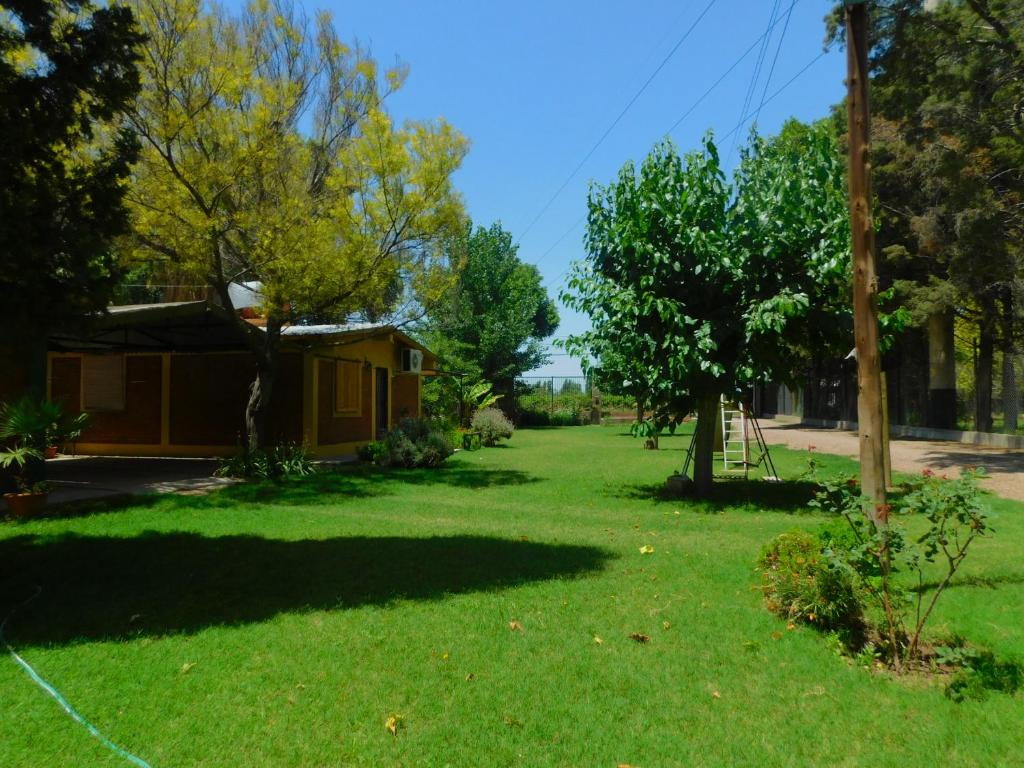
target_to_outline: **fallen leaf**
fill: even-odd
[[[716,699],[720,699],[721,695],[719,691],[716,690],[712,692],[712,697]]]
[[[186,662],[182,664],[182,665],[180,670],[181,674],[187,674],[190,670],[196,666],[196,662]]]
[[[666,630],[670,629],[671,625],[669,621],[663,621],[663,629]]]
[[[519,540],[524,542],[528,542],[530,538],[524,535],[519,537]]]
[[[771,636],[773,640],[777,640],[781,639],[783,635],[781,632],[777,631],[772,631]]]
[[[796,629],[796,625],[794,623],[790,622],[789,624],[788,622],[787,627],[786,627],[788,631],[792,631]]]
[[[595,643],[600,645],[603,644],[603,639],[599,636],[596,635],[592,638]]]
[[[524,725],[521,721],[514,717],[510,716],[504,716],[504,723],[510,727],[518,727],[520,728]]]
[[[642,644],[646,643],[651,639],[648,635],[638,632],[634,632],[629,635],[629,637],[638,643]]]
[[[466,677],[466,681],[471,681],[475,679],[475,674],[471,672],[469,673],[468,673]]]
[[[629,764],[623,763],[617,764],[617,768],[636,768],[636,766],[633,766]]]
[[[522,631],[523,628],[520,622],[516,620],[509,621],[509,626],[510,630],[515,631]]]
[[[385,723],[385,727],[393,736],[397,736],[397,732],[402,726],[404,721],[404,717],[398,714],[392,713],[387,719]]]
[[[640,554],[650,554],[654,552],[653,546],[645,544],[639,548]]]
[[[449,654],[448,652],[444,652],[442,655],[442,660],[448,660],[449,656]]]

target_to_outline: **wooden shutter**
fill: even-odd
[[[84,411],[123,411],[125,407],[125,355],[113,354],[111,355],[82,355],[82,406]]]
[[[335,376],[335,413],[358,416],[361,412],[361,364],[357,362],[337,361]]]

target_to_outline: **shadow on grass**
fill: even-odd
[[[635,500],[647,500],[659,503],[683,504],[699,510],[720,511],[727,509],[743,509],[794,512],[810,511],[808,505],[819,488],[815,483],[808,481],[767,482],[762,480],[726,480],[715,482],[710,498],[701,499],[677,496],[669,493],[663,483],[623,485],[613,496]]]
[[[350,466],[321,472],[302,478],[289,478],[278,482],[266,481],[245,483],[229,487],[205,497],[194,497],[197,506],[211,505],[220,506],[238,503],[263,503],[293,505],[308,504],[336,504],[342,500],[391,495],[404,485],[425,486],[447,486],[455,488],[482,489],[494,487],[517,486],[538,482],[538,478],[518,470],[476,468],[458,464],[432,469],[386,469],[365,465]]]
[[[261,622],[281,613],[314,610],[341,610],[368,605],[384,605],[397,600],[434,600],[452,594],[504,588],[547,579],[577,577],[601,570],[613,555],[596,547],[516,541],[478,536],[449,536],[429,538],[355,537],[289,541],[247,536],[203,537],[195,533],[146,533],[134,538],[71,536],[54,539],[23,535],[0,542],[0,572],[8,575],[0,581],[0,599],[4,612],[42,586],[40,596],[16,612],[7,633],[13,642],[23,645],[65,644],[79,641],[194,632],[210,626]]]

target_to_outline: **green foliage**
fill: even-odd
[[[446,431],[439,429],[428,420],[407,418],[402,420],[391,430],[387,434],[383,443],[384,448],[383,452],[376,451],[375,463],[386,467],[415,468],[419,467],[430,468],[438,467],[455,452],[451,440]]]
[[[66,412],[62,402],[26,395],[13,402],[0,404],[0,440],[14,440],[27,445],[42,453],[50,446],[61,446],[65,443],[77,440],[90,421],[86,413],[72,415]]]
[[[360,447],[357,452],[358,458],[362,461],[375,464],[381,464],[389,452],[387,445],[384,441],[371,441],[365,445]]]
[[[575,267],[562,298],[569,307],[590,316],[591,330],[568,338],[566,348],[590,366],[598,360],[598,378],[616,392],[632,394],[651,411],[657,428],[672,427],[698,405],[710,427],[720,394],[738,395],[749,382],[765,378],[791,382],[814,355],[849,347],[849,225],[842,164],[833,130],[825,124],[808,126],[790,122],[779,136],[770,140],[753,135],[731,185],[726,183],[715,143],[707,136],[701,149],[680,157],[671,142],[658,143],[638,169],[628,162],[609,186],[593,186],[588,199],[587,260]],[[699,493],[710,491],[713,430],[704,429],[696,441],[695,476]]]
[[[33,483],[29,475],[29,469],[33,461],[38,462],[42,461],[44,455],[37,450],[26,445],[16,445],[0,449],[0,468],[14,468],[13,475],[18,492],[29,492],[34,490],[42,484]],[[40,491],[46,488],[39,488]]]
[[[227,477],[243,479],[276,479],[307,476],[316,472],[317,467],[304,446],[293,444],[287,444],[254,450],[243,448],[235,455],[221,460],[214,474],[219,477]]]
[[[486,446],[494,446],[502,439],[510,439],[513,435],[514,427],[511,421],[502,411],[496,408],[483,408],[474,414],[471,425],[473,429],[480,434],[481,443]]]
[[[979,471],[966,470],[955,480],[939,479],[927,469],[921,479],[891,504],[877,507],[873,516],[864,512],[872,502],[864,498],[854,482],[825,482],[812,505],[827,514],[842,515],[849,529],[844,536],[831,536],[825,550],[832,567],[854,574],[858,587],[874,607],[878,622],[879,648],[897,670],[908,664],[920,664],[923,652],[923,632],[938,602],[965,560],[972,543],[991,531],[980,497],[978,485]],[[924,530],[913,536],[894,519],[894,515],[912,516],[924,522]],[[941,567],[942,577],[933,582],[926,580],[926,574],[936,566]]]
[[[838,632],[848,644],[849,638],[859,637],[863,630],[863,615],[861,601],[857,595],[854,580],[848,569],[833,566],[825,551],[825,545],[821,537],[805,531],[795,531],[779,535],[764,548],[758,561],[767,608],[787,620],[806,622],[822,629]]]
[[[556,305],[543,288],[540,272],[535,266],[521,262],[511,234],[496,223],[487,228],[468,225],[459,235],[448,242],[450,259],[463,265],[454,284],[431,310],[423,331],[429,347],[438,354],[443,368],[493,382],[506,382],[549,361],[542,341],[554,333],[559,321]]]
[[[123,120],[140,86],[137,66],[141,36],[130,9],[120,4],[94,4],[79,1],[29,0],[0,6],[0,201],[0,294],[4,295],[5,326],[48,327],[105,307],[119,276],[110,248],[112,239],[128,229],[124,201],[129,167],[138,154],[138,142]]]

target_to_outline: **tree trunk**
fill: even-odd
[[[693,462],[694,466],[694,493],[699,498],[705,498],[709,496],[712,490],[713,482],[713,466],[715,437],[719,412],[720,395],[716,393],[710,393],[702,396],[698,402],[698,415],[694,446]]]
[[[271,401],[278,371],[278,351],[281,328],[281,320],[272,315],[267,318],[266,335],[262,342],[262,348],[256,351],[256,375],[251,385],[245,415],[247,445],[250,452],[266,447],[269,443],[267,424]]]
[[[929,373],[927,414],[926,423],[928,427],[943,429],[956,429],[956,379],[954,337],[954,314],[948,310],[931,314],[928,321],[928,331]]]
[[[1003,354],[1002,380],[1004,432],[1008,434],[1016,434],[1018,427],[1019,409],[1017,384],[1015,366],[1015,352],[1011,349],[1006,349]]]
[[[1006,296],[1003,302],[1002,335],[1002,350],[1003,354],[1002,377],[1003,431],[1008,434],[1016,434],[1018,425],[1019,407],[1015,365],[1016,359],[1013,308],[1012,297]]]
[[[976,390],[975,429],[981,432],[991,432],[993,423],[992,416],[992,397],[995,335],[990,312],[985,312],[982,317],[979,328],[979,342],[975,386]]]

